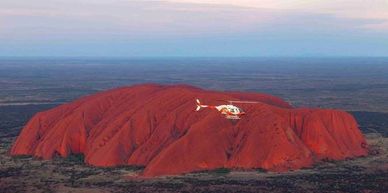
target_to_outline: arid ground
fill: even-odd
[[[276,60],[262,59],[258,61],[246,60],[184,60],[164,61],[120,60],[114,61],[104,60],[0,60],[0,193],[35,192],[247,192],[384,192],[388,189],[388,97],[388,59],[378,59],[370,60],[365,58],[344,60],[280,59]],[[87,94],[114,87],[145,82],[154,82],[168,84],[188,83],[208,89],[264,92],[284,98],[296,106],[306,106],[343,109],[352,113],[356,118],[369,143],[370,155],[355,159],[335,162],[331,161],[324,161],[310,168],[284,173],[274,173],[261,170],[243,171],[233,171],[226,169],[221,169],[177,176],[168,176],[151,179],[142,179],[136,175],[142,172],[142,167],[97,168],[84,165],[82,155],[73,155],[66,159],[42,160],[30,157],[10,157],[7,152],[23,126],[33,114]]]
[[[116,168],[96,168],[85,165],[82,161],[82,156],[75,155],[65,159],[61,158],[47,161],[37,159],[30,157],[11,157],[7,155],[7,151],[14,138],[2,138],[0,153],[0,192],[6,193],[25,192],[140,192],[266,192],[383,192],[388,189],[388,138],[383,138],[376,134],[368,134],[367,138],[370,145],[371,155],[361,158],[336,162],[322,162],[313,167],[285,173],[276,173],[259,170],[245,171],[233,171],[222,169],[178,176],[161,177],[152,179],[143,179],[136,176],[143,168],[122,167]]]

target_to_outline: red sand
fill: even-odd
[[[285,171],[310,166],[315,162],[324,159],[338,160],[367,155],[366,142],[358,127],[354,118],[348,113],[337,110],[311,109],[296,109],[280,99],[269,95],[253,93],[222,92],[208,91],[189,86],[167,86],[147,84],[116,89],[81,98],[75,101],[35,115],[24,128],[10,151],[11,155],[31,155],[45,159],[49,159],[58,154],[65,157],[73,153],[83,153],[87,164],[98,166],[139,165],[146,167],[143,174],[149,177],[163,175],[169,175],[220,168],[261,168],[273,171]],[[256,104],[238,104],[247,113],[242,119],[234,123],[216,111],[207,109],[195,112],[195,101],[196,97],[206,104],[223,104],[221,100],[248,100],[261,101]]]

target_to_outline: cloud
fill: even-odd
[[[183,34],[191,35],[223,32],[227,33],[257,23],[257,16],[265,17],[265,15],[253,13],[252,10],[227,6],[209,6],[175,3],[171,3],[159,1],[114,1],[114,3],[81,1],[80,2],[58,1],[55,3],[46,3],[42,0],[38,0],[34,5],[11,3],[7,6],[0,7],[1,28],[1,32],[10,35],[22,35],[26,32],[31,32],[25,35],[38,35],[42,33],[46,35],[61,34],[68,33],[72,34],[77,33],[80,35],[89,33],[98,35],[102,35],[105,33],[113,35],[144,36],[173,36]],[[36,6],[37,3],[42,6]]]
[[[302,0],[237,0],[239,1],[231,0],[170,0],[173,2],[199,3],[202,4],[229,5],[239,6],[242,7],[271,9],[288,11],[292,10],[293,11],[304,12],[314,14],[330,14],[336,17],[358,19],[376,19],[380,21],[385,24],[373,25],[366,25],[372,28],[376,25],[378,30],[388,30],[388,26],[387,28],[383,27],[388,24],[388,1],[384,0],[373,0],[369,1],[361,0],[332,0],[328,1],[322,0],[308,0],[310,1]]]
[[[240,33],[288,31],[307,32],[315,31],[320,32],[328,32],[334,29],[341,31],[367,30],[371,28],[385,29],[385,20],[378,18],[367,18],[341,17],[329,11],[339,9],[342,5],[330,8],[331,4],[318,6],[317,0],[315,6],[302,4],[298,1],[260,1],[242,0],[244,1],[190,0],[164,1],[114,0],[78,0],[38,0],[28,3],[18,0],[4,0],[0,9],[0,34],[3,39],[54,39],[79,38],[107,38],[118,39],[123,38],[127,39],[148,38],[171,38],[203,36],[231,35]],[[316,10],[322,6],[328,8],[316,13],[310,10]],[[350,9],[356,10],[357,6]],[[207,3],[218,3],[216,5]]]
[[[356,47],[368,47],[368,51],[374,50],[373,47],[378,44],[378,52],[371,54],[380,54],[388,51],[385,47],[380,45],[388,42],[387,38],[388,28],[385,17],[384,6],[371,5],[364,10],[360,9],[360,5],[350,3],[346,0],[336,4],[313,0],[309,1],[288,0],[282,1],[255,1],[251,0],[231,1],[223,1],[177,0],[173,1],[149,0],[38,0],[31,1],[17,0],[1,0],[0,5],[0,52],[10,54],[14,53],[25,54],[63,53],[87,55],[109,53],[114,54],[145,55],[154,54],[183,55],[193,53],[200,55],[254,55],[258,53],[291,55],[297,53],[314,53],[320,50],[328,55],[332,53],[338,53],[342,50],[355,50],[354,53],[363,53]]]

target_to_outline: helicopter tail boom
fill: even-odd
[[[196,111],[198,111],[202,108],[214,108],[214,106],[204,105],[202,105],[199,99],[196,99],[196,102],[197,106]]]

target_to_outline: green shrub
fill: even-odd
[[[66,162],[78,163],[82,163],[80,164],[84,163],[84,155],[82,154],[72,154],[67,157],[65,159]]]
[[[220,175],[226,175],[230,173],[231,171],[230,169],[226,168],[218,168],[213,170],[207,171],[211,174]]]

